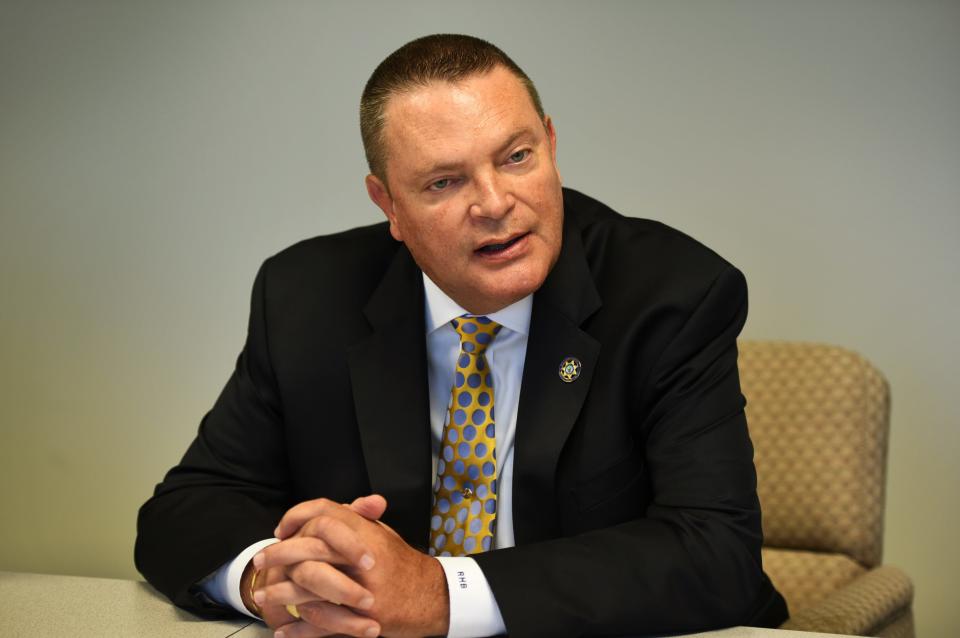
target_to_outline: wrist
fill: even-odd
[[[429,592],[425,600],[430,602],[431,606],[428,610],[427,617],[430,621],[426,631],[428,636],[445,636],[449,633],[450,615],[450,601],[446,574],[440,562],[435,558],[427,556],[429,563],[426,573],[430,576],[428,584]]]
[[[252,560],[245,566],[240,583],[240,593],[242,601],[247,610],[261,619],[263,615],[262,610],[252,597],[256,587],[262,587],[261,573],[253,565]]]

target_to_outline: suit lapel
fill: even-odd
[[[401,246],[379,286],[363,310],[374,332],[348,349],[348,362],[362,447],[372,491],[386,497],[389,504],[384,520],[414,546],[423,546],[429,538],[431,452],[423,290],[421,274],[407,249]]]
[[[361,442],[372,491],[386,496],[389,506],[384,521],[415,546],[423,546],[429,537],[431,482],[431,451],[423,289],[420,271],[406,248],[402,245],[364,311],[373,333],[348,348],[348,361]],[[568,211],[561,254],[543,286],[535,293],[518,410],[514,456],[513,503],[515,536],[518,544],[550,537],[557,528],[558,511],[552,495],[559,456],[587,395],[601,344],[579,328],[602,304],[588,268],[579,230],[572,222]],[[570,384],[561,381],[559,367],[565,357],[576,357],[583,364],[579,378]]]
[[[541,289],[535,293],[518,410],[514,457],[513,502],[515,539],[518,545],[550,537],[557,528],[558,512],[553,494],[557,464],[563,447],[588,393],[600,348],[600,343],[580,329],[580,325],[601,306],[601,302],[586,261],[579,231],[570,220],[568,213],[561,253],[556,264]],[[575,381],[566,384],[559,375],[560,363],[567,357],[576,357],[582,364],[580,375]]]

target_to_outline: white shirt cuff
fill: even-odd
[[[247,565],[260,550],[279,541],[275,538],[260,541],[249,546],[240,553],[237,557],[223,565],[214,573],[213,577],[200,584],[201,589],[211,598],[222,605],[227,605],[244,614],[258,620],[260,619],[248,610],[244,604],[241,596],[240,587],[243,573]]]
[[[445,573],[449,592],[450,612],[448,638],[477,638],[502,634],[506,633],[505,624],[492,591],[481,569],[474,559],[469,557],[437,557]]]

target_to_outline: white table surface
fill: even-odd
[[[747,627],[734,627],[725,629],[681,636],[674,636],[670,638],[853,638],[835,634],[830,634]],[[258,622],[242,629],[230,637],[232,638],[272,638],[273,632]]]
[[[211,621],[202,619],[175,607],[162,595],[145,582],[102,578],[22,573],[0,571],[0,635],[4,638],[37,637],[101,638],[105,637],[160,638],[272,638],[273,632],[260,623],[248,619]],[[725,629],[689,635],[685,638],[838,638],[838,635],[743,627]]]
[[[6,572],[0,571],[0,635],[4,638],[39,637],[101,638],[105,637],[192,638],[223,638],[234,635],[249,624],[250,620],[206,621],[175,607],[163,596],[145,582],[113,579]],[[244,636],[256,636],[260,634],[251,633]],[[263,634],[272,637],[272,633]]]

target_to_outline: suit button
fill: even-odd
[[[465,487],[462,491],[462,495],[464,499],[469,499],[473,497],[473,492],[471,488],[469,487]]]

